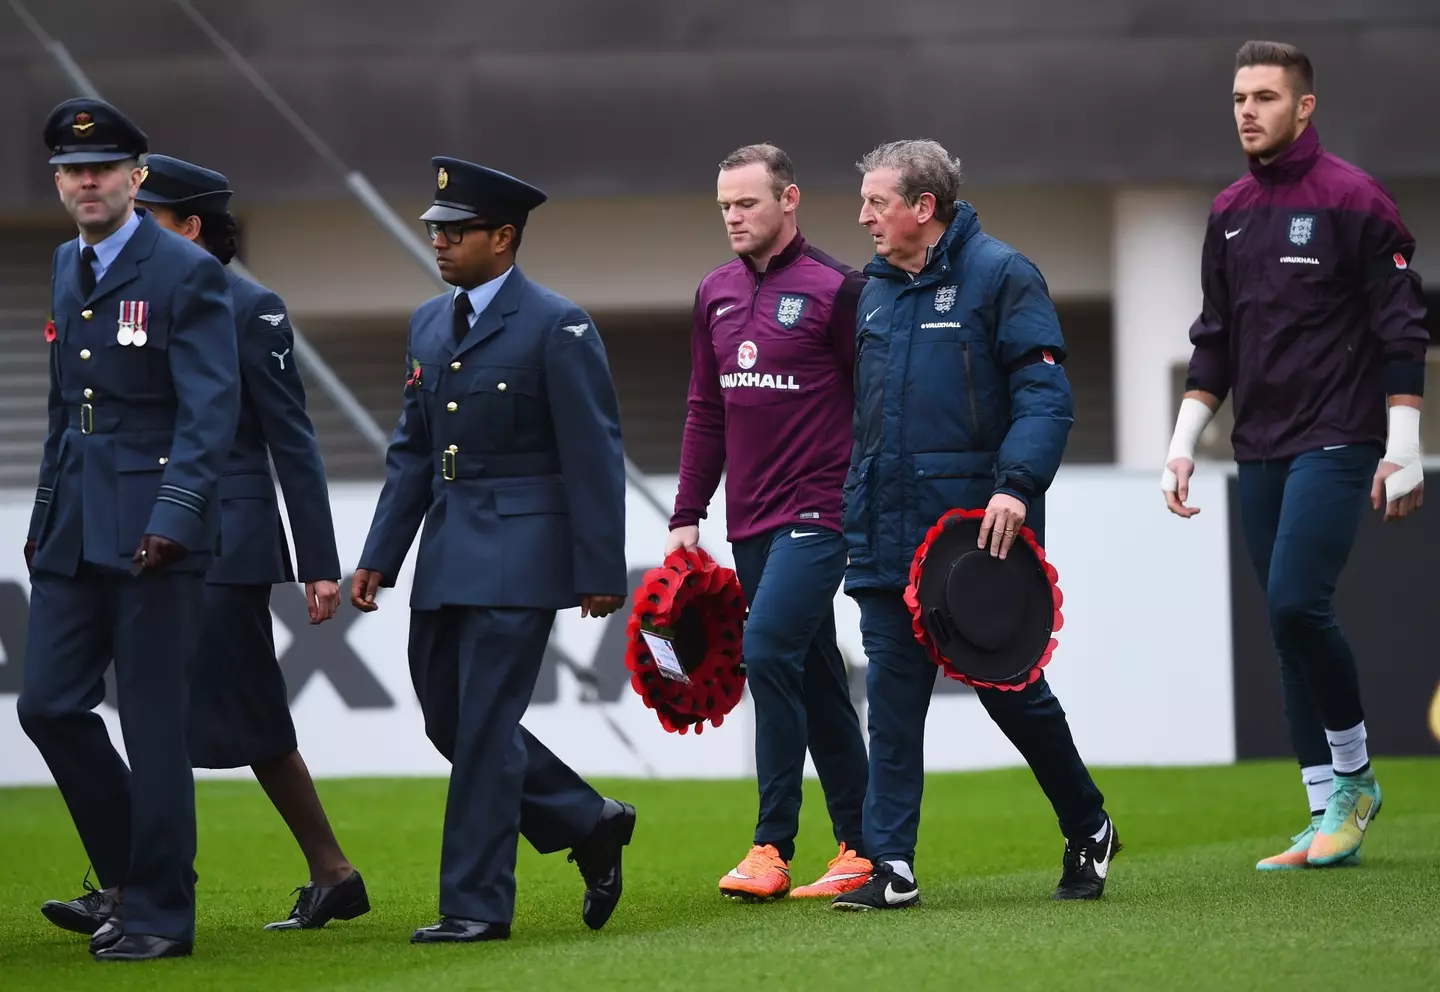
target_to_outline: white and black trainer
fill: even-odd
[[[1062,877],[1052,897],[1056,900],[1093,900],[1102,897],[1111,861],[1123,849],[1112,821],[1107,817],[1103,833],[1097,839],[1093,837],[1067,838],[1063,861]]]
[[[832,901],[831,908],[844,911],[862,911],[909,908],[919,906],[921,902],[918,884],[903,877],[888,864],[882,861],[876,863],[875,869],[863,885],[847,893],[839,895]]]

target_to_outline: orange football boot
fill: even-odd
[[[789,866],[773,845],[754,845],[740,864],[720,879],[719,888],[723,895],[744,901],[761,902],[785,897],[790,891],[790,875]]]
[[[863,885],[874,869],[870,860],[862,857],[842,843],[838,855],[830,861],[827,870],[823,876],[814,882],[793,890],[789,895],[793,898],[833,897],[847,893]]]

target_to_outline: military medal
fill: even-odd
[[[148,338],[146,327],[148,312],[148,303],[141,301],[121,301],[120,306],[120,314],[116,342],[122,346],[131,346],[144,347]]]

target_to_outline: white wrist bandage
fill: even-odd
[[[1168,467],[1168,463],[1177,458],[1183,458],[1193,461],[1195,449],[1201,434],[1214,416],[1214,412],[1202,401],[1192,398],[1184,398],[1180,407],[1175,428],[1166,457],[1166,467],[1162,474],[1162,491],[1173,492],[1177,490],[1178,481],[1175,473]]]
[[[1393,405],[1388,407],[1388,432],[1387,447],[1383,460],[1400,466],[1400,470],[1388,476],[1385,481],[1386,497],[1387,502],[1399,499],[1413,490],[1423,481],[1419,433],[1420,410],[1406,405]]]

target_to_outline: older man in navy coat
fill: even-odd
[[[93,955],[98,960],[130,960],[189,955],[194,942],[195,824],[193,781],[185,740],[185,671],[200,632],[206,573],[221,543],[216,486],[236,431],[240,392],[233,312],[224,269],[208,252],[164,230],[134,207],[147,137],[116,109],[98,100],[76,99],[52,110],[44,128],[61,200],[79,228],[79,237],[58,247],[53,265],[49,417],[35,507],[25,549],[32,585],[24,683],[18,703],[19,720],[51,770],[103,887],[124,889],[123,934]],[[103,675],[113,657],[129,769],[116,751],[95,708],[104,697]]]
[[[580,606],[583,615],[603,617],[622,606],[626,590],[624,461],[616,396],[603,345],[593,320],[574,303],[526,279],[514,261],[528,214],[547,199],[540,190],[502,173],[457,159],[435,158],[436,193],[425,219],[442,277],[456,289],[422,304],[411,318],[403,410],[387,456],[387,477],[351,591],[352,603],[363,611],[377,610],[376,589],[393,585],[417,531],[424,522],[411,595],[410,665],[429,738],[452,763],[441,856],[440,921],[413,933],[415,943],[508,939],[513,915],[518,834],[543,853],[569,848],[587,885],[582,918],[596,930],[608,920],[621,894],[621,850],[633,834],[634,808],[602,797],[522,726],[557,610]]]

